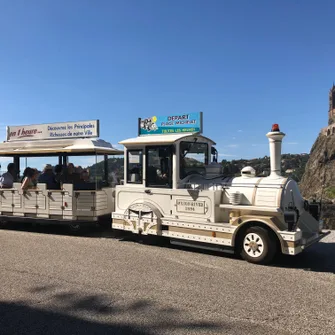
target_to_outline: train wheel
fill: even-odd
[[[240,253],[243,259],[249,262],[259,264],[268,264],[274,259],[276,252],[276,243],[271,235],[269,231],[261,227],[254,226],[247,229],[243,236],[242,236],[240,248]]]

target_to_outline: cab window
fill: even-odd
[[[155,147],[147,147],[146,152],[146,187],[159,187],[172,188],[172,146],[159,146]]]
[[[208,143],[188,142],[180,142],[180,178],[182,179],[186,177],[191,174],[195,174],[206,175],[206,165],[208,165]]]
[[[134,183],[141,184],[143,180],[143,151],[141,150],[128,150],[127,153],[127,183]]]

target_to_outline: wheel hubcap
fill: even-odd
[[[257,234],[254,233],[250,233],[245,236],[243,243],[243,247],[245,252],[250,256],[255,258],[261,256],[264,250],[264,243],[261,237]]]

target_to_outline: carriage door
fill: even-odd
[[[172,188],[173,172],[172,166],[173,150],[173,145],[166,145],[164,146],[151,146],[146,148],[146,168],[145,193],[144,195],[145,201],[149,202],[159,204],[163,215],[169,214],[171,209],[171,191],[168,190]]]
[[[172,188],[172,145],[168,146],[154,146],[146,148],[146,188]]]

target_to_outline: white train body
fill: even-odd
[[[267,135],[269,140],[271,173],[269,177],[256,177],[253,167],[244,167],[239,177],[232,178],[222,175],[222,165],[217,162],[217,153],[212,140],[200,134],[202,127],[202,116],[186,114],[164,118],[154,117],[138,121],[140,136],[120,142],[124,147],[124,152],[117,150],[110,143],[97,139],[98,132],[69,138],[67,134],[59,134],[66,138],[52,139],[46,130],[48,125],[36,125],[24,126],[25,130],[37,136],[27,140],[18,138],[22,127],[9,127],[7,141],[0,143],[0,157],[13,157],[16,172],[20,172],[20,158],[25,157],[55,156],[65,170],[69,157],[83,155],[104,156],[103,180],[98,181],[97,175],[89,182],[64,182],[61,190],[48,189],[46,184],[37,184],[36,188],[23,191],[20,183],[14,183],[13,187],[0,189],[0,224],[16,220],[70,224],[73,229],[80,229],[80,224],[111,223],[113,229],[130,231],[137,234],[165,236],[173,243],[186,244],[202,248],[208,248],[240,253],[244,259],[256,263],[269,263],[278,251],[291,255],[299,254],[303,249],[324,237],[327,233],[322,231],[319,202],[309,203],[303,199],[295,181],[282,177],[280,172],[281,158],[281,143],[284,135],[276,126]],[[118,155],[124,153],[124,184],[115,186],[109,182],[108,169],[108,155]],[[63,123],[64,128],[72,127],[71,123]]]
[[[124,184],[116,187],[112,227],[118,229],[146,235],[150,234],[168,237],[173,243],[184,244],[206,248],[219,248],[226,251],[238,252],[249,261],[257,263],[271,262],[277,250],[290,255],[296,255],[306,247],[320,240],[326,233],[322,233],[322,223],[319,219],[319,204],[310,204],[302,198],[296,181],[280,176],[281,142],[284,135],[278,129],[267,134],[270,144],[271,175],[267,177],[256,177],[254,169],[249,166],[243,169],[240,177],[230,178],[221,175],[221,164],[207,160],[205,165],[199,170],[198,163],[190,158],[195,170],[184,175],[185,155],[193,150],[197,156],[202,148],[206,148],[205,156],[215,155],[214,142],[208,138],[198,134],[141,136],[121,142],[125,147],[125,167]],[[167,182],[161,186],[150,174],[155,166],[167,171]],[[138,162],[137,170],[131,170],[132,164]]]

